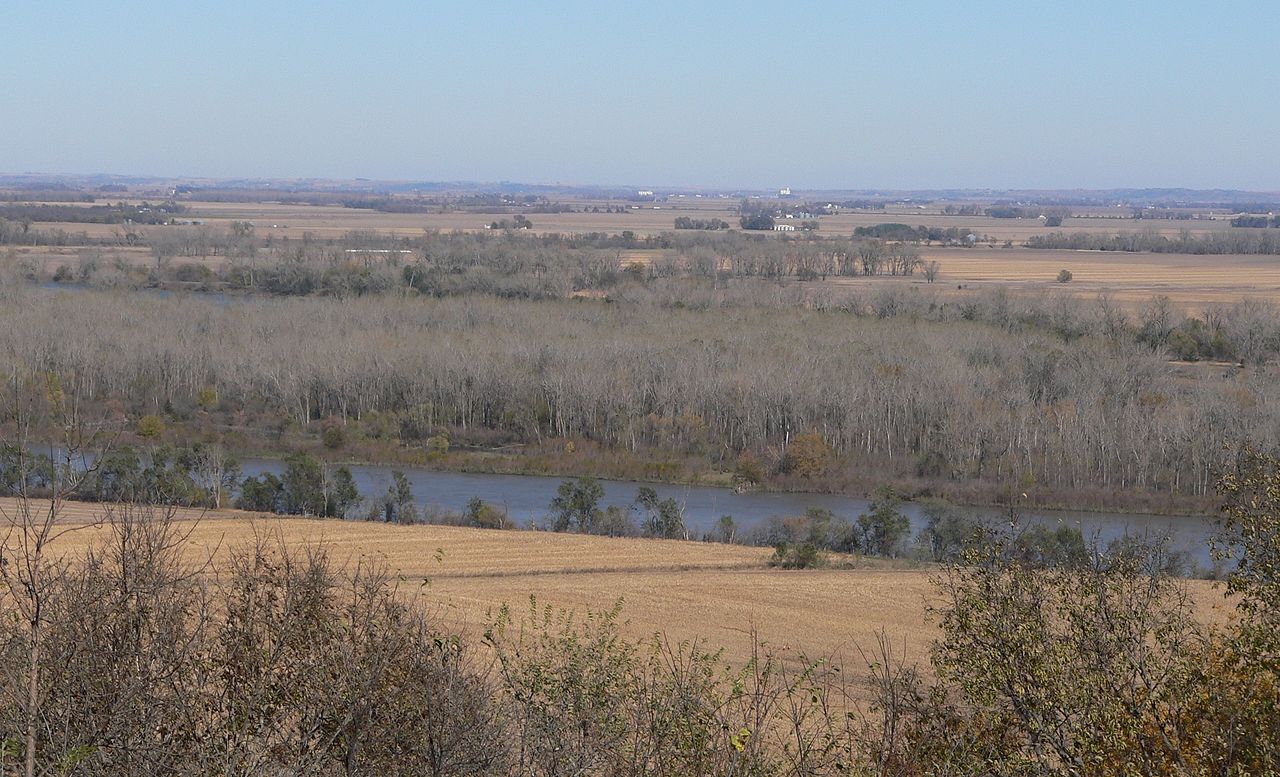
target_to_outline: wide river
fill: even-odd
[[[410,481],[416,503],[423,508],[435,507],[460,513],[471,498],[478,497],[505,510],[520,525],[545,516],[563,478],[556,477],[442,472],[408,467],[348,465],[363,497],[377,497],[388,492],[393,469],[400,469]],[[722,515],[732,516],[740,532],[748,531],[773,516],[801,516],[810,507],[824,507],[837,515],[853,519],[868,509],[869,500],[840,495],[798,492],[776,493],[738,493],[726,488],[600,480],[605,492],[602,506],[631,506],[641,485],[651,485],[661,498],[674,498],[683,506],[685,524],[697,537],[714,528]],[[1199,516],[1165,516],[1082,511],[1028,510],[1020,513],[1024,524],[1067,525],[1080,528],[1088,542],[1095,537],[1103,544],[1126,535],[1148,538],[1169,538],[1173,550],[1184,551],[1192,562],[1207,569],[1212,565],[1208,547],[1214,529],[1209,519]],[[241,462],[246,475],[281,474],[285,465],[279,460],[247,459]],[[900,508],[911,520],[913,533],[924,527],[923,505],[905,502]],[[1001,521],[1008,516],[998,508],[965,508],[972,516]]]

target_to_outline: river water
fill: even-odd
[[[474,496],[504,509],[513,520],[523,525],[546,516],[562,478],[538,476],[441,472],[417,468],[368,465],[348,465],[362,496],[375,498],[387,493],[395,468],[403,472],[411,484],[415,501],[421,507],[461,512]],[[732,515],[740,533],[749,531],[774,516],[798,516],[811,507],[826,508],[838,516],[854,519],[868,509],[869,500],[840,495],[797,492],[775,493],[738,493],[726,488],[600,480],[605,492],[600,506],[627,507],[634,502],[638,487],[649,484],[661,498],[674,498],[683,506],[685,523],[695,537],[714,529],[722,515]],[[1087,542],[1095,538],[1103,545],[1126,535],[1149,539],[1168,539],[1172,550],[1184,552],[1192,563],[1206,569],[1212,566],[1208,547],[1214,530],[1209,518],[1198,516],[1164,516],[1086,511],[1027,510],[1020,514],[1025,525],[1043,524],[1053,528],[1064,525],[1080,528]],[[245,475],[281,474],[285,465],[279,460],[248,459],[241,462]],[[925,526],[924,505],[905,502],[899,509],[910,518],[913,534]],[[1007,513],[997,508],[965,508],[970,515],[995,521],[1007,521]]]

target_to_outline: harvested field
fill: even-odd
[[[1091,299],[1104,292],[1118,303],[1134,308],[1161,294],[1176,304],[1194,311],[1213,304],[1231,304],[1246,298],[1280,303],[1280,257],[1263,255],[1204,255],[984,248],[965,249],[926,247],[920,250],[925,261],[936,260],[942,266],[935,287],[943,292],[1001,286],[1012,291],[1051,291]],[[904,281],[888,276],[829,279],[825,282],[835,287],[873,288],[879,285]],[[1074,274],[1072,282],[1065,284],[1054,282],[1059,271],[1065,269]],[[915,275],[909,282],[924,287],[924,278]]]
[[[438,526],[390,526],[385,524],[250,515],[236,511],[183,511],[184,519],[200,518],[188,539],[192,561],[225,557],[229,549],[251,543],[256,535],[278,535],[289,546],[323,542],[335,559],[348,562],[381,561],[404,577],[406,590],[420,590],[426,602],[441,607],[445,617],[464,629],[479,630],[502,603],[510,604],[516,617],[527,613],[531,596],[540,604],[579,610],[608,608],[621,598],[627,631],[636,638],[662,631],[675,640],[704,640],[707,645],[724,646],[726,659],[737,664],[748,658],[753,630],[766,642],[815,655],[834,654],[857,663],[857,645],[872,646],[878,631],[884,630],[911,660],[923,661],[936,631],[924,614],[932,589],[927,568],[894,568],[890,563],[864,559],[862,568],[788,571],[767,568],[768,549],[693,542],[610,538],[518,531],[509,532]],[[1209,582],[1190,582],[1205,619],[1220,620],[1226,615],[1219,590]],[[62,552],[78,554],[106,536],[101,528],[87,528],[59,540]],[[68,520],[83,523],[101,515],[101,505],[70,503],[65,513]],[[14,500],[0,500],[0,509],[12,514]]]
[[[1157,295],[1166,295],[1174,302],[1194,306],[1216,303],[1231,303],[1245,297],[1280,301],[1280,257],[1260,255],[1200,255],[1011,249],[926,249],[922,251],[926,260],[935,259],[942,265],[939,284],[967,283],[1067,290],[1079,296],[1091,297],[1106,290],[1118,301],[1143,302]],[[1073,279],[1069,285],[1053,282],[1061,269],[1072,271]]]

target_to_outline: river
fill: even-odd
[[[400,469],[409,480],[418,507],[461,512],[474,496],[504,509],[511,518],[522,525],[546,516],[562,477],[442,472],[417,468],[368,465],[348,465],[363,497],[377,497],[388,492],[392,470]],[[773,517],[802,515],[810,507],[826,508],[836,515],[853,519],[868,509],[869,500],[842,495],[799,492],[771,493],[739,493],[726,488],[599,480],[605,492],[600,506],[631,506],[641,485],[650,485],[662,499],[673,498],[683,506],[685,523],[695,537],[714,529],[722,515],[732,516],[740,532],[748,531]],[[1209,550],[1213,527],[1209,519],[1201,516],[1170,516],[1083,511],[1029,510],[1021,511],[1021,519],[1026,525],[1071,526],[1079,528],[1088,542],[1095,537],[1102,545],[1126,535],[1150,539],[1169,538],[1171,550],[1184,552],[1192,563],[1206,569],[1212,566]],[[285,465],[279,460],[248,459],[241,461],[245,475],[281,474]],[[925,526],[924,505],[908,502],[899,508],[910,518],[913,534]],[[971,516],[1002,522],[1008,515],[998,508],[965,508]]]

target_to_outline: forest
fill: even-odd
[[[1241,303],[1187,318],[1159,299],[1132,317],[1106,300],[1083,301],[1064,296],[1021,297],[997,291],[946,302],[919,286],[812,296],[792,288],[755,282],[721,285],[658,280],[621,284],[608,300],[511,300],[489,295],[233,298],[83,290],[60,292],[10,287],[0,310],[0,352],[10,386],[39,374],[55,375],[67,393],[133,420],[152,414],[200,429],[280,435],[287,430],[319,440],[326,429],[421,450],[443,438],[458,443],[565,451],[593,446],[651,462],[692,460],[751,485],[870,490],[895,481],[903,493],[994,497],[1001,489],[1074,495],[1081,503],[1115,494],[1162,495],[1169,501],[1209,496],[1214,476],[1248,444],[1272,451],[1280,440],[1279,389],[1261,365],[1280,345],[1280,318],[1265,304]],[[819,443],[800,466],[793,445],[801,436]],[[1204,363],[1171,362],[1170,354],[1181,352]]]

